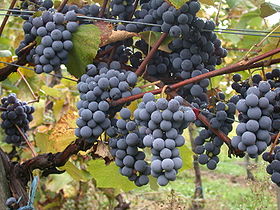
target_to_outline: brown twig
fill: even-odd
[[[280,137],[280,130],[279,132],[274,140],[274,141],[271,147],[269,154],[271,155],[278,142],[278,140]]]
[[[222,2],[222,0],[220,0],[218,8],[218,11],[216,16],[215,19],[216,26],[220,25],[219,24],[219,16],[221,8]]]
[[[157,51],[160,46],[164,40],[165,40],[168,35],[167,33],[162,33],[162,34],[155,44],[152,47],[152,48],[145,58],[142,62],[141,64],[135,73],[139,76],[141,76],[143,74],[148,63],[152,58]]]
[[[17,66],[9,65],[0,69],[0,81],[2,81],[6,79],[11,73],[16,72],[17,72],[18,67]],[[26,65],[27,61],[26,60],[26,56],[30,51],[36,44],[36,42],[31,43],[28,47],[29,48],[26,48],[24,52],[21,53],[23,53],[22,56],[20,56],[18,60],[13,62],[15,64],[22,66]]]
[[[22,175],[22,177],[26,180],[22,180],[26,183],[30,180],[30,176],[33,170],[38,169],[42,170],[44,175],[48,175],[52,173],[56,173],[60,172],[55,168],[58,167],[64,166],[71,156],[76,154],[80,151],[85,151],[89,149],[93,146],[93,143],[89,143],[83,139],[78,139],[74,142],[73,142],[65,148],[62,152],[54,153],[49,153],[37,155],[37,156],[22,163],[17,163],[15,167],[15,169],[18,173]]]
[[[258,43],[252,46],[250,49],[243,58],[243,60],[247,60],[248,56],[252,50],[256,47],[260,47],[265,41],[268,37],[269,38],[270,35],[278,29],[279,29],[280,25],[277,26],[269,33]]]
[[[68,0],[63,0],[59,6],[57,10],[59,12],[61,12],[65,6],[67,4]]]
[[[98,17],[102,18],[104,16],[105,12],[108,2],[108,0],[104,0],[103,3],[103,4],[100,11],[98,15]]]
[[[17,69],[17,73],[18,72],[25,83],[30,91],[35,101],[36,99],[38,102],[38,98],[31,87],[29,83],[26,79],[25,77],[19,69]]]
[[[31,151],[33,157],[37,156],[37,154],[33,146],[30,142],[26,136],[19,127],[19,126],[15,124],[15,126],[19,132],[20,134],[24,139],[28,146]]]
[[[7,22],[9,18],[9,14],[12,12],[8,11],[7,12],[2,22],[0,29],[0,38],[2,34],[2,33]],[[15,5],[17,0],[12,0],[12,1],[9,7],[9,10],[13,9]]]
[[[140,89],[144,89],[144,88],[152,86],[157,84],[161,82],[159,79],[158,81],[157,81],[143,85],[139,87]]]
[[[132,13],[129,15],[128,20],[131,20],[138,6],[139,0],[135,0],[133,7],[134,6]]]

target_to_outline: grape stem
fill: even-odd
[[[33,146],[30,142],[26,136],[19,127],[19,126],[15,124],[15,126],[19,132],[22,137],[23,137],[29,148],[31,152],[33,157],[37,156],[37,154]]]
[[[61,12],[65,6],[67,4],[68,0],[63,0],[59,6],[57,10],[59,12]]]
[[[137,76],[142,76],[145,70],[148,63],[153,57],[154,55],[157,51],[160,46],[166,38],[169,35],[166,33],[162,33],[160,37],[152,47],[152,48],[143,61],[139,67],[136,71]]]
[[[9,18],[9,14],[12,12],[8,11],[7,12],[1,24],[0,31],[0,38],[2,34],[2,33],[7,22]],[[15,5],[17,0],[12,0],[12,1],[9,7],[9,10],[14,8]]]
[[[280,130],[279,132],[274,140],[274,142],[271,147],[269,154],[271,155],[273,151],[277,144],[280,137]]]
[[[32,95],[34,99],[34,100],[38,102],[38,97],[34,92],[32,88],[29,83],[25,77],[19,69],[17,69],[17,71],[20,75],[23,80],[27,86]]]
[[[106,9],[107,3],[108,5],[108,0],[104,0],[103,3],[103,4],[100,11],[98,15],[99,18],[102,18],[104,15]]]
[[[267,61],[262,61],[258,63],[255,62],[257,62],[280,52],[280,48],[278,48],[268,52],[245,61],[242,61],[232,65],[219,69],[188,79],[182,81],[174,84],[173,85],[169,85],[166,91],[174,90],[181,87],[185,86],[185,85],[197,82],[207,78],[210,78],[221,75],[250,69],[263,66],[267,66]],[[115,101],[111,101],[111,106],[115,106],[129,102],[136,100],[143,97],[144,94],[150,92],[154,94],[160,94],[162,90],[162,88],[158,89],[157,89],[150,91],[144,92],[139,94],[123,98],[120,99]],[[280,59],[273,59],[270,64],[274,63],[279,63]],[[145,60],[141,63],[141,67],[142,65]],[[136,72],[141,68],[139,66],[139,68]],[[145,67],[142,67],[142,69],[145,69]],[[145,65],[148,63],[146,61]],[[152,52],[153,48],[152,50],[149,52]]]
[[[129,15],[128,20],[131,20],[138,6],[139,0],[135,0],[133,7],[134,6],[132,13]]]

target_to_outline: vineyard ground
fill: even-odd
[[[131,203],[131,209],[147,209],[152,210],[157,209],[191,209],[193,201],[204,205],[204,209],[211,210],[243,210],[270,209],[272,210],[277,209],[276,200],[276,190],[272,190],[275,186],[270,182],[269,178],[265,172],[265,164],[261,159],[257,163],[251,162],[252,163],[249,167],[255,177],[255,181],[247,180],[246,163],[241,160],[236,158],[228,159],[226,156],[227,149],[223,148],[220,165],[214,172],[210,171],[203,167],[201,169],[203,188],[205,199],[194,201],[191,196],[194,194],[194,173],[193,169],[188,170],[180,174],[176,182],[172,182],[167,187],[161,188],[157,191],[151,191],[149,187],[137,189],[131,193],[127,193],[126,197]]]

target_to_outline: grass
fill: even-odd
[[[201,167],[202,181],[204,196],[204,200],[199,201],[204,207],[204,209],[211,210],[227,209],[230,210],[243,210],[268,209],[272,210],[277,209],[276,196],[276,187],[270,182],[269,177],[266,173],[265,168],[265,163],[261,160],[257,163],[251,160],[253,164],[250,167],[256,181],[251,181],[246,178],[247,176],[244,159],[228,158],[227,156],[226,147],[222,151],[220,158],[220,163],[215,171],[210,171],[203,166]],[[126,194],[127,198],[131,203],[131,209],[191,209],[193,202],[193,197],[195,188],[194,183],[194,173],[192,169],[180,173],[176,181],[171,183],[165,187],[160,187],[158,191],[153,191],[148,187],[143,187],[135,190],[131,193]]]

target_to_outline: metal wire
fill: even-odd
[[[34,68],[30,68],[25,66],[23,66],[16,64],[3,61],[0,61],[0,63],[2,63],[8,65],[19,67],[23,68],[28,70],[35,71]],[[49,73],[45,73],[50,75],[54,77],[56,77],[61,79],[65,79],[71,81],[78,82],[78,80],[73,79],[66,77],[55,74]]]
[[[229,29],[219,28],[215,28],[214,32],[229,34],[239,35],[252,36],[256,36],[265,37],[267,33],[268,34],[271,33],[270,31],[255,30],[249,29],[235,29],[227,28]],[[156,27],[161,27],[161,25],[159,24],[155,24],[142,22],[130,21],[121,20],[104,18],[95,17],[83,16],[76,16],[80,19],[91,21],[103,21],[115,23],[119,23],[136,24],[151,26]],[[32,14],[36,12],[35,11],[15,10],[9,9],[0,9],[0,11],[7,11],[20,13],[18,12],[26,13],[24,14],[26,17],[27,13]],[[1,15],[7,15],[17,17],[21,16],[21,14],[0,14]],[[280,36],[273,35],[271,35],[268,37],[275,38],[280,38]],[[280,32],[272,32],[272,33],[273,34],[280,34]],[[241,32],[250,32],[248,33],[238,33],[238,31]],[[207,31],[211,32],[211,30],[205,30],[205,29],[201,31]],[[262,34],[257,34],[259,33],[264,33]]]

